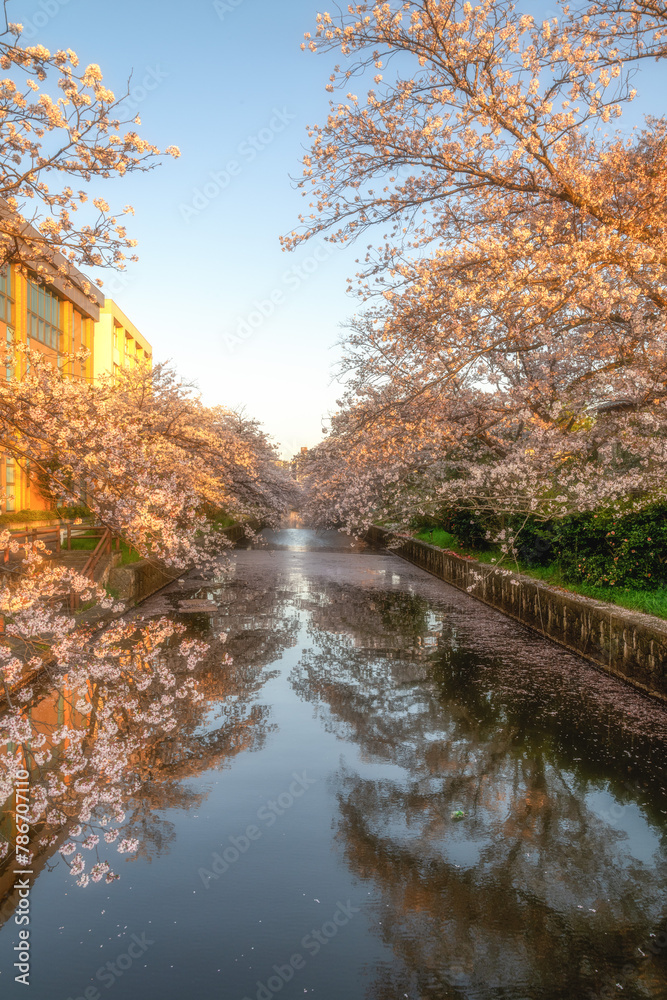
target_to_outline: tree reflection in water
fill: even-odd
[[[131,854],[148,858],[166,852],[175,837],[173,824],[160,814],[167,809],[187,810],[201,803],[206,793],[188,783],[210,770],[224,768],[242,752],[260,748],[271,730],[268,706],[257,703],[264,684],[276,673],[267,668],[294,639],[296,620],[284,609],[285,595],[230,581],[204,592],[200,578],[180,583],[130,616],[124,628],[131,632],[133,625],[161,629],[167,613],[174,617],[184,594],[207,598],[211,611],[187,616],[186,634],[177,633],[153,666],[158,680],[142,691],[142,677],[148,676],[143,663],[119,661],[118,674],[106,683],[97,681],[84,692],[88,706],[83,706],[81,692],[68,686],[67,678],[55,689],[37,690],[21,710],[27,737],[23,744],[9,743],[4,751],[30,769],[33,800],[39,801],[31,846],[33,870],[38,871],[64,846],[63,860],[71,866],[70,855],[82,845],[88,872],[98,863],[103,875],[110,871],[104,852],[123,842],[132,843]],[[13,854],[7,852],[4,877],[0,870],[0,923],[12,914]],[[179,654],[182,642],[205,640],[209,648],[193,671]],[[13,843],[13,795],[0,818],[4,844]],[[114,744],[114,767],[99,768],[111,740]],[[186,678],[188,697],[173,697],[167,693],[180,688]],[[119,831],[112,842],[103,836],[114,820]],[[164,727],[163,695],[168,694],[169,725]],[[99,839],[88,851],[90,837]]]
[[[181,699],[171,729],[160,726],[160,702],[144,691],[141,725],[133,708],[116,716],[130,751],[115,778],[126,815],[122,832],[147,859],[168,851],[175,835],[166,809],[189,809],[207,796],[206,780],[248,750],[266,749],[230,786],[220,810],[234,809],[234,794],[244,800],[235,815],[269,794],[263,772],[282,768],[281,751],[319,769],[325,780],[275,837],[262,838],[252,865],[233,871],[247,897],[243,914],[222,908],[216,893],[204,897],[242,953],[261,919],[264,937],[255,942],[257,978],[277,960],[268,923],[291,939],[292,925],[301,927],[311,876],[316,906],[325,895],[316,886],[362,885],[354,904],[366,900],[371,929],[339,943],[350,951],[348,986],[365,960],[370,962],[364,987],[344,994],[376,1000],[559,1000],[623,995],[634,999],[667,996],[667,936],[652,938],[665,930],[665,756],[667,729],[661,709],[567,653],[523,632],[512,622],[424,578],[410,591],[415,578],[385,557],[252,552],[238,554],[238,577],[217,585],[192,577],[135,610],[135,619],[146,624],[165,615],[187,623],[187,637],[207,640],[211,650],[192,674],[200,700]],[[37,836],[48,838],[34,867],[47,862],[80,820],[84,791],[70,780],[48,804],[67,818]],[[35,726],[62,725],[62,710],[45,691],[30,706]],[[339,961],[332,948],[306,975],[323,983]],[[286,690],[288,665],[276,662],[300,637],[305,648],[289,676],[292,698]],[[96,734],[87,731],[85,767],[94,768]],[[329,817],[321,818],[332,803],[338,858],[332,861]],[[321,724],[340,744],[323,734],[295,698],[308,702]],[[191,916],[202,902],[190,892],[180,902]],[[269,693],[264,686],[281,669],[285,672]],[[233,978],[238,956],[229,953],[228,973]],[[288,907],[281,890],[297,896]],[[327,771],[332,800],[325,793]]]
[[[400,962],[376,969],[367,996],[379,1000],[404,996],[428,998],[566,998],[617,995],[636,998],[667,996],[666,950],[655,935],[667,928],[664,771],[658,776],[644,751],[653,735],[623,731],[631,725],[617,701],[576,690],[566,696],[561,673],[512,661],[468,652],[446,614],[417,595],[373,592],[333,585],[311,608],[310,648],[290,677],[299,696],[313,703],[325,726],[342,740],[358,744],[364,764],[359,774],[342,764],[335,778],[340,815],[336,836],[353,875],[372,886],[377,903],[375,929]],[[640,836],[631,841],[619,819],[624,803],[635,809]],[[599,804],[611,793],[620,807],[610,813]],[[459,822],[451,815],[458,809],[466,815]]]

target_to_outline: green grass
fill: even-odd
[[[121,561],[121,565],[127,565],[138,561],[143,558],[135,549],[128,545],[123,541],[121,542],[120,550],[122,554]]]
[[[232,517],[220,515],[209,522],[219,528],[226,528],[231,526],[237,523],[238,519]]]
[[[95,549],[99,541],[99,537],[83,538],[72,537],[71,540],[71,550],[82,551],[80,550],[91,551]]]
[[[572,583],[564,580],[560,567],[556,564],[541,567],[529,566],[508,556],[503,557],[499,547],[480,552],[469,548],[465,550],[455,537],[442,529],[433,529],[431,540],[429,530],[425,529],[416,534],[416,538],[442,548],[448,549],[462,555],[468,555],[485,564],[501,565],[506,569],[518,572],[562,589],[603,602],[613,604],[631,610],[667,619],[667,589],[651,590],[593,586],[585,583]]]
[[[435,528],[433,530],[425,529],[419,532],[415,537],[420,540],[427,542],[441,548],[450,549],[455,551],[459,548],[459,543],[453,535],[443,529]]]
[[[207,511],[206,516],[208,527],[216,531],[221,531],[239,523],[239,518],[232,517],[220,512],[212,513]],[[196,537],[203,537],[204,532],[198,531]]]
[[[651,590],[595,586],[584,583],[577,584],[565,581],[557,564],[544,567],[525,567],[519,560],[519,571],[524,574],[543,581],[548,584],[603,602],[614,604],[624,608],[660,617],[667,618],[667,589]]]
[[[75,537],[71,539],[71,549],[79,551],[94,551],[99,541],[98,537],[84,538],[77,538]],[[121,541],[120,549],[121,555],[121,560],[120,565],[126,565],[138,561],[143,557],[138,554],[136,550],[123,541]],[[112,552],[116,551],[114,546]]]
[[[241,523],[238,518],[222,516],[213,520],[209,520],[208,525],[216,531],[224,531],[228,528]]]
[[[434,528],[432,532],[428,529],[424,529],[414,536],[418,539],[441,548],[448,549],[462,555],[468,555],[482,562],[488,563],[497,562],[500,552],[494,549],[477,550],[471,547],[464,547],[454,535],[442,529]]]

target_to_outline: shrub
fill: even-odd
[[[17,511],[6,512],[0,515],[0,525],[22,524],[33,521],[66,519],[71,520],[90,516],[90,511],[87,507],[80,505],[78,506],[64,507],[46,510],[24,509]]]
[[[7,512],[0,515],[0,524],[24,523],[32,521],[56,519],[58,515],[52,510],[43,510],[23,509],[23,510]]]
[[[524,522],[524,518],[514,517],[509,519],[509,526],[516,534],[516,543],[518,558],[528,567],[548,565],[554,561],[554,526],[552,522],[543,522],[530,519]]]
[[[595,586],[638,587],[652,589],[667,585],[667,504],[660,503],[639,512],[619,516],[604,511],[568,518],[556,523],[554,530],[554,547],[565,578],[573,582],[586,582]]]
[[[499,530],[499,523],[497,518],[486,515],[478,515],[467,509],[455,512],[451,512],[444,522],[444,527],[454,535],[455,535],[463,546],[479,550],[487,550],[492,543],[487,537],[487,533],[493,537]]]
[[[516,535],[516,546],[519,560],[528,567],[556,565],[560,570],[564,582],[594,586],[653,590],[667,586],[667,503],[656,503],[642,511],[623,514],[601,511],[575,515],[559,520],[544,522],[518,515],[507,518],[506,529]],[[500,521],[488,515],[475,515],[466,510],[444,512],[437,525],[454,535],[461,548],[482,550],[494,543],[500,529]],[[426,530],[435,525],[432,521],[424,525]]]
[[[438,515],[430,517],[426,516],[414,518],[411,522],[411,528],[415,531],[427,532],[431,530],[440,529],[454,536],[461,547],[479,550],[487,550],[492,542],[486,537],[487,533],[495,534],[499,529],[499,523],[497,518],[476,514],[468,510],[456,510],[449,508],[441,511]]]
[[[56,507],[56,512],[59,517],[66,520],[73,520],[77,518],[86,518],[91,516],[91,511],[87,506],[79,504],[81,505],[75,505],[59,507]]]

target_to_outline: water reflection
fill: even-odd
[[[272,550],[303,552],[313,551],[318,552],[353,552],[357,553],[368,551],[368,547],[364,542],[334,530],[327,530],[323,529],[316,532],[302,527],[291,527],[278,530],[263,530],[260,543]]]
[[[294,639],[295,619],[283,610],[284,598],[234,581],[211,588],[195,574],[146,604],[130,618],[140,623],[170,614],[181,604],[212,603],[214,615],[187,615],[187,636],[207,639],[209,650],[192,678],[192,697],[171,701],[177,724],[166,734],[159,723],[160,706],[147,697],[124,713],[117,738],[129,747],[114,776],[114,794],[123,789],[120,839],[136,840],[137,848],[132,854],[149,861],[168,852],[176,837],[174,822],[163,817],[168,810],[186,811],[200,806],[206,794],[190,782],[210,770],[229,767],[236,756],[262,747],[272,729],[269,706],[257,703],[262,688],[276,673],[267,668]],[[88,715],[74,710],[80,693],[67,687],[67,678],[61,690],[53,693],[45,683],[25,705],[25,716],[31,720],[33,737],[43,738],[45,749],[56,748],[55,758],[47,769],[40,767],[26,742],[23,764],[31,773],[32,796],[46,787],[50,772],[64,766],[64,780],[49,795],[45,816],[34,829],[32,870],[42,872],[68,838],[98,837],[101,843],[92,860],[107,862],[99,853],[103,845],[112,798],[110,781],[102,804],[94,809],[87,806],[88,791],[97,774],[99,755],[105,753],[105,734],[100,732],[99,718],[105,706],[105,693],[97,692],[97,708]],[[0,926],[12,916],[16,902],[13,854],[9,853],[0,869]],[[78,735],[76,781],[70,781],[66,755],[72,752],[72,737],[61,746],[59,733],[65,724]],[[0,812],[0,833],[5,843],[14,843],[13,795]],[[224,626],[232,617],[235,623],[234,633],[229,637]],[[172,664],[178,679],[180,666]],[[70,864],[66,856],[59,863]]]
[[[191,575],[136,609],[135,619],[149,622],[167,614],[213,644],[195,676],[202,700],[179,704],[178,724],[168,735],[158,729],[128,761],[137,783],[125,799],[127,834],[138,839],[140,849],[101,906],[92,889],[85,919],[72,907],[62,920],[57,907],[69,905],[72,885],[48,869],[62,839],[44,849],[35,865],[42,902],[36,932],[51,919],[51,944],[42,939],[42,979],[32,994],[37,1000],[84,995],[101,958],[115,960],[122,932],[149,930],[156,942],[141,969],[133,967],[121,986],[125,1000],[172,1000],[187,994],[253,1000],[276,966],[283,968],[309,929],[322,927],[348,898],[361,914],[279,991],[285,999],[312,992],[326,1000],[456,1000],[556,1000],[626,996],[636,1000],[667,996],[666,818],[667,715],[663,707],[389,554],[351,553],[347,536],[323,539],[294,524],[258,548],[237,551],[227,574],[217,581]],[[62,723],[64,708],[43,691],[31,705],[48,726]],[[214,857],[234,844],[241,845],[224,875],[213,880]],[[310,776],[307,794],[287,802],[294,772]],[[10,923],[0,936],[1,968],[12,948]],[[243,848],[243,835],[253,822],[259,836]],[[276,803],[275,821],[264,821],[266,803]],[[75,979],[66,948],[77,950]]]
[[[576,702],[563,696],[556,655],[537,670],[531,687],[523,665],[462,650],[446,613],[417,595],[367,593],[334,586],[311,612],[312,647],[290,677],[298,695],[314,704],[325,726],[343,741],[357,743],[372,773],[373,764],[396,765],[396,776],[373,776],[342,767],[334,777],[340,812],[337,837],[352,872],[376,890],[377,927],[399,961],[395,969],[380,968],[368,997],[567,997],[615,994],[637,997],[667,996],[664,946],[650,953],[656,935],[667,929],[664,776],[646,768],[645,746],[654,742],[648,732],[630,751],[619,704],[579,693]]]

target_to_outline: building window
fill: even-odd
[[[85,317],[81,317],[80,321],[81,325],[80,334],[81,332],[81,347],[89,350],[93,339],[91,335],[93,327],[93,321]]]
[[[6,492],[6,510],[10,512],[16,510],[16,500],[14,495],[15,487],[15,465],[14,458],[6,458],[5,478]]]
[[[28,334],[42,344],[57,351],[60,347],[62,330],[61,303],[59,299],[43,286],[38,285],[28,280]]]
[[[6,348],[8,357],[13,350],[14,344],[14,331],[9,327],[7,327],[6,334]],[[6,376],[8,380],[12,377],[14,370],[13,364],[8,360],[6,367]]]
[[[8,264],[6,267],[0,270],[0,319],[8,324],[13,324],[13,302],[11,292],[11,268]]]

